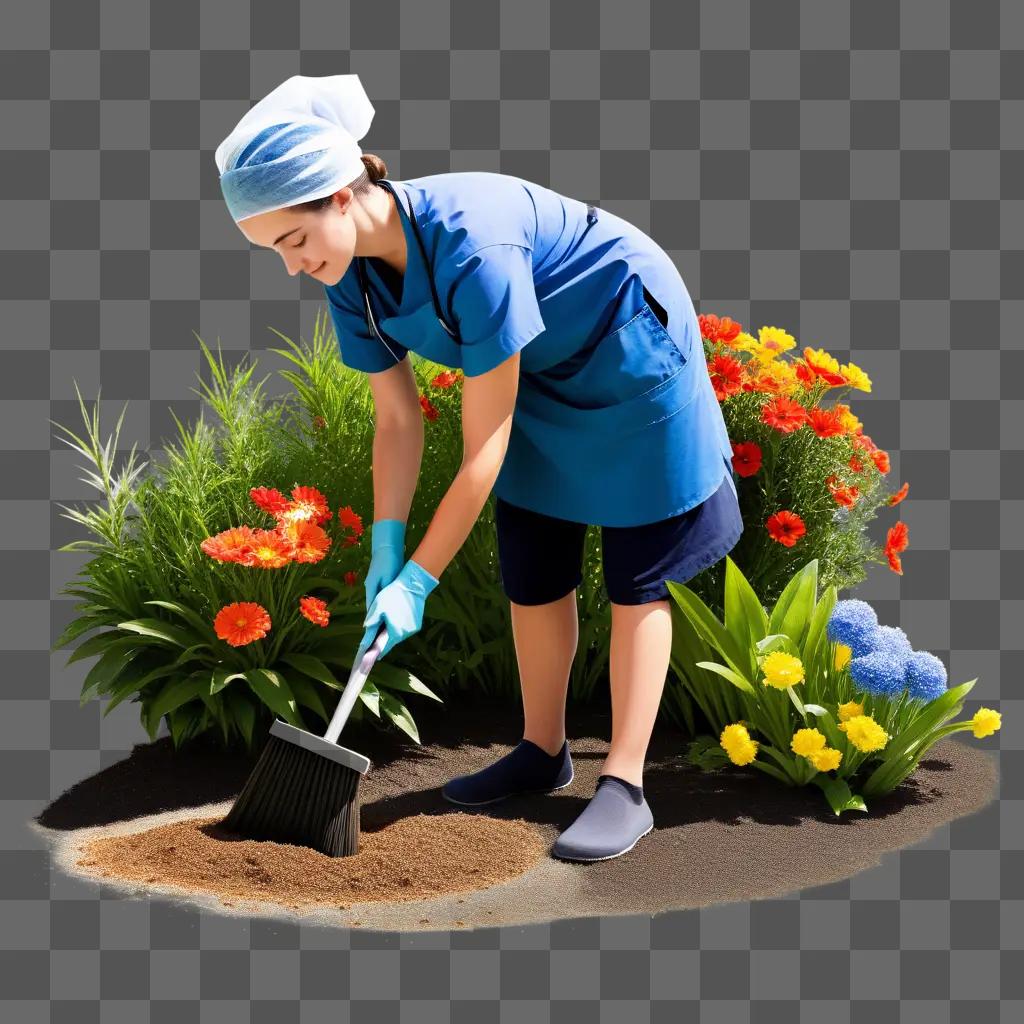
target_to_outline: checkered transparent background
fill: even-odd
[[[1024,1004],[1024,891],[1022,637],[1022,283],[1024,259],[1024,3],[1000,0],[677,0],[376,0],[372,3],[248,0],[45,0],[3,6],[0,52],[0,483],[3,514],[0,627],[0,1018],[17,1024],[245,1022],[684,1022],[1005,1022],[1022,1019]],[[324,300],[319,283],[286,275],[278,255],[250,247],[231,222],[220,195],[212,151],[252,102],[291,74],[360,73],[377,113],[363,147],[386,158],[393,179],[468,168],[514,173],[621,214],[651,234],[675,259],[699,310],[735,317],[749,330],[774,324],[865,368],[874,388],[853,407],[911,492],[898,513],[910,526],[902,579],[878,566],[856,593],[947,663],[953,683],[979,677],[966,710],[985,704],[1003,711],[1003,730],[983,743],[1001,757],[1001,799],[848,881],[781,899],[665,915],[557,921],[548,926],[411,934],[300,928],[189,911],[157,899],[125,898],[57,871],[24,822],[73,783],[124,757],[145,736],[129,703],[102,720],[99,703],[77,706],[84,667],[48,650],[73,613],[60,591],[82,561],[55,548],[81,534],[56,505],[93,497],[49,420],[80,425],[74,381],[90,403],[101,387],[105,431],[128,399],[122,440],[145,448],[175,435],[170,410],[192,419],[201,354],[193,333],[238,353],[280,345],[270,328],[307,339]]]

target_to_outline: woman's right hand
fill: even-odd
[[[404,547],[405,533],[405,522],[393,519],[384,519],[373,523],[371,529],[371,561],[365,578],[366,608],[367,612],[378,592],[397,578],[405,563]]]

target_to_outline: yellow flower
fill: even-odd
[[[760,666],[765,675],[764,684],[782,689],[801,682],[804,677],[803,665],[800,659],[783,651],[773,651],[764,658]]]
[[[810,755],[809,758],[816,769],[823,772],[833,770],[839,766],[842,758],[842,753],[838,750],[830,748],[826,748]]]
[[[839,373],[839,363],[833,356],[823,349],[816,349],[805,345],[803,352],[804,359],[813,362],[816,366],[830,371],[834,373]]]
[[[850,410],[849,406],[843,403],[835,403],[832,410],[838,417],[843,429],[852,434],[861,431],[862,424],[858,417]]]
[[[1001,714],[993,709],[982,707],[975,714],[972,719],[973,735],[977,738],[983,738],[992,734],[1001,727]]]
[[[849,741],[859,750],[863,752],[870,752],[884,748],[890,737],[871,716],[859,715],[850,718],[844,722],[839,723],[837,728],[845,732]]]
[[[772,326],[760,327],[759,334],[759,345],[755,354],[759,360],[768,361],[795,347],[796,341],[792,335],[782,329]]]
[[[850,660],[852,655],[852,650],[848,645],[841,643],[837,643],[834,661],[834,667],[837,671],[842,669]]]
[[[826,744],[826,737],[818,730],[814,728],[803,728],[794,733],[791,742],[791,748],[794,753],[803,756],[809,756],[824,749]]]
[[[746,332],[740,331],[732,343],[731,347],[735,350],[741,352],[756,353],[759,347],[759,343],[753,336]]]
[[[756,757],[758,742],[751,739],[745,726],[741,723],[733,723],[724,728],[720,737],[720,744],[726,752],[732,762],[738,765],[744,765],[753,761]]]
[[[839,720],[844,722],[849,719],[863,714],[863,704],[853,701],[838,706]]]
[[[852,387],[870,393],[872,389],[870,378],[863,370],[852,363],[841,365],[840,371]]]

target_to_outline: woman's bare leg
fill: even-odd
[[[577,594],[575,588],[559,600],[539,605],[521,605],[510,601],[512,624],[522,693],[524,716],[524,738],[535,743],[551,755],[558,753],[565,739],[565,711],[569,678],[578,640]]]
[[[609,751],[600,774],[612,774],[636,785],[642,785],[643,765],[663,691],[670,660],[672,629],[669,600],[665,599],[637,605],[612,604],[612,623],[610,649],[610,678],[612,709],[612,735]]]

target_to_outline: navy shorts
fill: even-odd
[[[601,526],[602,569],[609,600],[618,604],[637,604],[671,598],[664,580],[683,583],[725,556],[738,541],[743,529],[739,503],[727,476],[714,494],[688,511],[653,523],[627,527]],[[587,524],[560,519],[514,505],[496,498],[495,517],[502,588],[511,602],[524,605],[539,605],[560,599],[582,583],[582,566]]]

